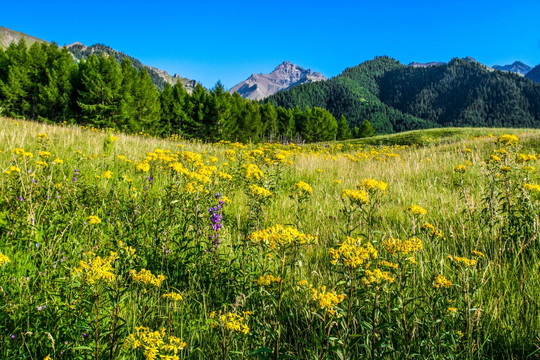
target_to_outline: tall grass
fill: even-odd
[[[0,357],[7,359],[117,359],[296,358],[300,359],[417,358],[536,358],[540,352],[540,258],[539,251],[540,177],[537,169],[540,146],[537,130],[486,129],[436,130],[375,138],[370,144],[351,142],[295,146],[272,145],[210,144],[155,139],[1,118],[0,151]],[[377,179],[373,188],[364,179]],[[517,142],[503,134],[517,134]]]

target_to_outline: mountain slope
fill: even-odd
[[[98,55],[105,53],[114,57],[120,63],[124,58],[128,58],[139,71],[143,68],[147,70],[154,84],[161,90],[163,89],[166,83],[174,84],[178,82],[182,83],[188,92],[192,91],[196,84],[195,80],[191,80],[175,75],[171,76],[167,72],[147,65],[143,65],[140,61],[124,53],[102,44],[95,44],[91,46],[86,46],[78,42],[66,46],[68,49],[78,61],[85,59],[93,54]]]
[[[285,61],[274,69],[270,74],[253,74],[246,80],[236,85],[229,90],[230,93],[238,92],[244,98],[252,100],[261,100],[282,90],[288,89],[302,84],[326,80],[324,76],[309,69],[307,70],[289,62]]]
[[[438,126],[491,126],[540,127],[540,86],[514,73],[496,71],[469,58],[455,59],[444,65],[424,67],[405,66],[393,59],[386,57],[379,57],[348,69],[341,74],[323,83],[312,83],[278,93],[268,99],[273,105],[288,107],[303,106],[327,108],[337,119],[343,114],[352,126],[357,126],[365,119],[370,120],[378,133],[386,133]]]
[[[0,27],[0,48],[7,48],[12,41],[18,43],[21,39],[25,40],[27,46],[31,46],[34,42],[42,43],[46,43],[46,41],[20,32],[15,31],[5,27]]]
[[[540,83],[540,65],[537,65],[537,66],[530,70],[525,76],[527,78],[538,83]]]
[[[525,75],[533,68],[519,61],[517,61],[513,63],[513,64],[501,66],[502,65],[495,65],[491,68],[501,71],[504,71],[517,73],[523,75]]]

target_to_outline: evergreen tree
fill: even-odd
[[[262,128],[261,134],[270,140],[275,139],[279,133],[278,115],[276,110],[270,103],[266,103],[260,107],[261,114]]]
[[[143,68],[138,74],[136,84],[133,91],[134,107],[134,122],[141,131],[151,134],[159,132],[158,127],[160,119],[160,108],[159,93],[156,87],[152,81],[147,71]]]
[[[119,121],[117,123],[117,128],[121,129],[128,132],[138,132],[141,128],[135,121],[135,114],[136,110],[135,103],[135,88],[137,85],[138,72],[131,62],[128,58],[124,58],[120,64],[122,77],[121,92],[122,99],[120,112],[121,114]]]
[[[364,120],[358,130],[357,138],[361,138],[370,137],[374,135],[375,131],[370,121],[368,120]]]
[[[343,140],[350,139],[352,135],[347,121],[346,120],[345,116],[341,115],[340,120],[338,124],[337,134],[336,136],[337,140]]]
[[[123,101],[121,89],[122,79],[122,75],[119,67],[114,58],[103,55],[99,57],[92,55],[80,65],[80,76],[81,86],[77,103],[81,110],[83,121],[100,128],[114,127],[120,120],[122,115]]]

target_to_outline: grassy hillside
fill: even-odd
[[[448,64],[438,66],[422,67],[405,66],[393,59],[386,57],[376,57],[375,59],[347,69],[341,74],[327,81],[309,84],[277,93],[268,99],[272,104],[287,107],[321,107],[327,109],[337,118],[344,115],[352,127],[360,125],[363,120],[370,120],[378,134],[437,127],[462,126],[519,127],[540,127],[540,85],[513,73],[494,71],[479,63],[462,59],[454,59]]]
[[[539,130],[483,129],[436,129],[375,138],[369,141],[398,145],[369,145],[356,142],[318,144],[306,146],[269,144],[254,146],[235,143],[204,144],[106,133],[94,129],[50,126],[0,117],[0,285],[0,358],[103,359],[165,358],[172,359],[257,358],[394,359],[431,358],[474,359],[523,359],[536,357],[540,335],[540,239],[540,175],[537,169],[540,152]]]
[[[11,42],[18,43],[22,38],[26,42],[27,46],[31,46],[34,42],[42,43],[46,43],[46,41],[26,34],[9,29],[5,27],[0,27],[0,49],[4,49],[8,47]]]

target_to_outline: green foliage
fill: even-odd
[[[369,120],[377,133],[382,134],[443,126],[493,126],[536,127],[540,126],[540,85],[515,74],[497,71],[490,71],[480,64],[456,58],[446,65],[423,68],[407,67],[388,57],[376,57],[375,59],[345,70],[342,74],[327,81],[305,84],[273,95],[267,101],[275,105],[290,108],[297,106],[303,108],[316,106],[327,109],[337,118],[345,115],[351,128],[359,127],[364,120]]]

